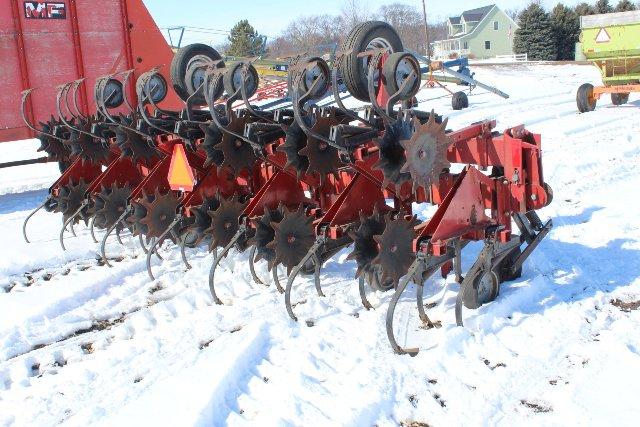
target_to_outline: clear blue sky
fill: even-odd
[[[339,14],[344,0],[301,1],[297,0],[238,0],[234,1],[224,0],[143,0],[159,27],[180,26],[200,27],[219,30],[217,33],[198,33],[189,31],[184,42],[188,43],[198,41],[215,45],[224,42],[226,38],[225,34],[239,19],[248,19],[258,32],[272,38],[278,35],[287,24],[297,17],[316,14]],[[448,16],[454,16],[465,10],[494,3],[503,9],[524,8],[531,0],[490,0],[486,1],[456,0],[427,0],[427,13],[431,22],[441,21]],[[415,6],[420,10],[422,6],[421,0],[360,0],[371,11],[377,10],[381,5],[399,2]],[[543,5],[549,9],[555,5],[558,0],[542,0]],[[563,4],[570,5],[578,4],[582,0],[563,0]],[[595,4],[595,0],[588,1]],[[615,0],[610,3],[616,4]]]

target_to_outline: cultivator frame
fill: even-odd
[[[94,115],[82,114],[75,106],[78,79],[59,88],[57,114],[49,128],[38,130],[44,145],[58,142],[71,150],[73,162],[54,185],[42,207],[63,213],[65,221],[59,235],[62,248],[65,229],[82,219],[105,231],[99,252],[107,265],[106,243],[109,235],[126,230],[139,238],[151,280],[153,257],[166,239],[179,246],[185,267],[191,268],[184,249],[205,244],[213,255],[208,282],[214,303],[224,304],[215,287],[217,267],[230,250],[250,250],[249,268],[256,283],[263,284],[253,265],[257,259],[265,260],[291,319],[296,320],[293,300],[294,283],[299,274],[313,275],[317,295],[324,296],[320,278],[321,266],[339,251],[353,245],[349,259],[356,260],[359,294],[366,310],[374,306],[367,300],[367,287],[379,292],[394,290],[387,314],[386,330],[394,352],[416,354],[418,349],[402,348],[394,337],[393,319],[397,303],[411,280],[416,284],[418,315],[428,328],[438,325],[427,317],[423,300],[424,282],[439,269],[444,277],[453,271],[460,286],[455,310],[457,323],[463,325],[462,307],[475,308],[498,297],[500,282],[519,277],[522,264],[551,228],[551,220],[543,224],[535,211],[549,204],[553,194],[542,178],[541,137],[518,126],[501,133],[494,132],[495,121],[483,121],[453,132],[447,129],[447,121],[435,113],[416,110],[412,105],[421,83],[422,70],[415,56],[403,50],[399,37],[388,24],[372,20],[352,29],[331,67],[323,59],[299,57],[289,66],[288,95],[260,106],[259,75],[249,60],[226,65],[215,50],[200,44],[177,53],[171,66],[172,86],[184,102],[180,110],[169,110],[158,107],[171,89],[157,67],[137,76],[135,98],[124,91],[133,72],[109,74],[97,80],[94,92],[97,107]],[[484,247],[472,267],[462,277],[461,250],[470,241],[484,241]],[[342,85],[367,105],[362,114],[346,107],[339,96]],[[435,214],[423,222],[412,214],[412,204],[436,204]],[[281,286],[279,270],[286,269],[286,286]]]

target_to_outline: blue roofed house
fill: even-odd
[[[515,31],[518,27],[517,23],[494,4],[465,11],[459,16],[451,17],[447,19],[448,39],[436,41],[432,44],[434,58],[449,58],[459,56],[467,56],[480,59],[491,58],[501,55],[513,55],[513,39]]]

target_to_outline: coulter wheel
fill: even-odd
[[[138,133],[126,128],[122,126],[115,127],[116,136],[115,141],[121,152],[121,157],[128,157],[134,162],[141,162],[148,166],[154,158],[159,157],[157,149],[152,142],[148,140]],[[136,116],[130,117],[121,116],[122,123],[128,127],[133,126],[136,120]]]
[[[384,179],[383,188],[386,188],[388,183],[399,185],[411,178],[410,174],[400,172],[406,161],[405,151],[400,142],[401,139],[408,139],[410,136],[410,129],[408,123],[403,120],[399,120],[391,124],[385,124],[385,130],[381,138],[375,141],[379,149],[379,160],[374,166],[375,169],[380,169],[383,173]]]
[[[204,133],[204,141],[199,145],[206,155],[206,161],[204,166],[206,167],[212,164],[218,166],[222,165],[224,158],[223,152],[219,149],[219,145],[222,140],[223,134],[214,123],[208,125],[202,124],[199,126]]]
[[[114,182],[109,188],[102,187],[101,191],[95,196],[94,205],[95,218],[94,225],[100,229],[107,229],[114,225],[126,209],[128,199],[131,194],[131,189],[127,184],[120,187]]]
[[[40,146],[37,151],[40,152],[44,151],[47,155],[49,160],[53,161],[62,162],[68,160],[69,150],[61,140],[44,134],[40,134],[36,137],[40,141]],[[41,123],[43,131],[49,134],[55,134],[55,129],[58,124],[53,117],[45,123]]]
[[[94,164],[106,164],[110,155],[109,147],[87,134],[74,129],[70,129],[69,138],[65,143],[70,149],[70,157],[73,159],[80,158],[83,163],[87,162]],[[86,132],[90,131],[92,126],[93,118],[78,123],[75,127]]]
[[[85,199],[85,194],[88,188],[88,184],[82,179],[76,184],[70,183],[61,187],[60,188],[57,197],[51,197],[57,202],[55,205],[54,212],[59,212],[63,214],[63,221],[65,222],[78,210]],[[74,224],[78,223],[81,219],[87,224],[89,217],[89,207],[87,206],[74,218],[73,223]]]
[[[385,224],[384,218],[376,208],[371,216],[368,217],[361,214],[360,218],[360,222],[357,230],[349,232],[349,236],[353,241],[353,251],[348,255],[347,259],[355,260],[357,264],[356,278],[362,276],[367,284],[375,290],[382,291],[387,290],[393,287],[393,280],[382,281],[381,272],[379,266],[372,263],[375,258],[379,255],[379,248],[374,236],[380,235],[384,232]]]
[[[306,146],[297,153],[307,158],[309,163],[308,172],[317,175],[321,184],[323,183],[327,175],[338,175],[338,169],[342,163],[337,149],[331,146],[325,141],[319,140],[313,136],[308,136]],[[315,122],[311,128],[312,131],[321,135],[328,135],[331,126],[338,124],[340,120],[336,115],[336,110],[332,108],[324,111],[317,109],[315,115]]]
[[[586,83],[581,85],[578,89],[576,97],[577,104],[579,112],[583,113],[595,110],[597,100],[595,97],[593,92],[594,88],[592,84]]]
[[[400,280],[406,273],[415,259],[415,254],[413,250],[413,241],[415,237],[414,228],[419,222],[414,216],[407,220],[401,213],[394,219],[390,213],[385,216],[385,225],[384,232],[380,235],[375,235],[374,238],[378,245],[379,251],[377,256],[373,259],[372,264],[379,265],[381,271],[380,282],[386,285],[389,281],[396,287]]]
[[[138,200],[132,202],[133,211],[127,220],[131,225],[133,237],[140,234],[145,235],[148,233],[148,226],[144,223],[140,222],[148,215],[147,207],[155,198],[155,194],[147,194],[143,192],[142,197]]]
[[[274,267],[276,253],[274,249],[266,246],[273,241],[275,236],[275,230],[272,223],[280,223],[284,217],[284,209],[281,205],[273,211],[265,207],[265,214],[256,222],[255,234],[249,243],[255,245],[256,251],[255,261],[262,259],[268,263],[268,269],[269,271]]]
[[[295,119],[294,122],[285,130],[285,142],[277,148],[277,151],[284,152],[287,158],[287,162],[285,167],[292,167],[296,172],[298,179],[309,169],[309,158],[298,153],[307,146],[307,136]],[[307,117],[303,117],[303,120],[308,120]]]
[[[143,198],[140,202],[146,209],[146,215],[140,221],[140,223],[146,225],[147,229],[146,235],[147,239],[155,237],[160,238],[164,231],[168,228],[175,218],[177,213],[177,208],[180,202],[170,191],[163,195],[156,189],[152,202]],[[175,233],[169,233],[162,239],[169,238],[175,243]],[[161,240],[158,245],[162,244]],[[177,224],[175,231],[177,231]]]
[[[198,245],[206,236],[207,231],[211,225],[211,216],[209,215],[209,211],[214,211],[220,207],[220,196],[219,194],[214,197],[205,197],[201,205],[191,207],[190,211],[193,215],[193,219],[186,231],[185,242],[185,246],[192,248]]]
[[[239,229],[239,219],[247,204],[240,201],[240,197],[237,194],[229,199],[220,199],[219,207],[215,210],[208,211],[211,220],[210,227],[204,232],[211,235],[211,240],[209,250],[213,251],[218,247],[223,247],[227,246]],[[240,246],[243,244],[240,241]]]
[[[415,192],[420,185],[427,189],[434,183],[438,182],[441,172],[450,167],[450,163],[447,158],[447,148],[452,142],[445,133],[447,122],[446,118],[440,125],[436,122],[435,114],[432,113],[426,123],[422,124],[417,118],[412,119],[414,128],[411,138],[399,141],[405,150],[406,162],[399,172],[403,173],[409,173],[413,181],[412,190]]]
[[[287,276],[291,271],[302,259],[313,245],[315,241],[315,235],[313,227],[313,218],[306,215],[304,207],[301,205],[297,211],[291,211],[285,210],[284,217],[279,223],[275,222],[270,222],[275,231],[273,240],[265,246],[275,251],[275,257],[273,261],[273,265],[283,264],[287,270]]]
[[[251,145],[245,141],[229,134],[224,134],[220,143],[218,146],[223,155],[223,160],[220,166],[226,166],[236,175],[240,174],[243,170],[251,169],[258,159]]]

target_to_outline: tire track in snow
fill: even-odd
[[[392,372],[380,372],[378,364],[392,363],[394,355],[387,351],[379,352],[378,347],[387,343],[378,341],[376,334],[363,334],[361,321],[351,316],[341,319],[327,318],[310,328],[300,324],[280,324],[280,328],[295,328],[291,335],[282,331],[274,332],[274,336],[283,336],[279,342],[274,342],[265,360],[257,366],[255,375],[250,379],[244,392],[237,400],[238,412],[227,420],[233,424],[264,425],[288,424],[299,425],[374,425],[381,415],[391,411],[391,403],[395,396],[395,382]],[[380,313],[370,313],[374,317],[380,317]],[[344,347],[345,339],[350,343]]]

